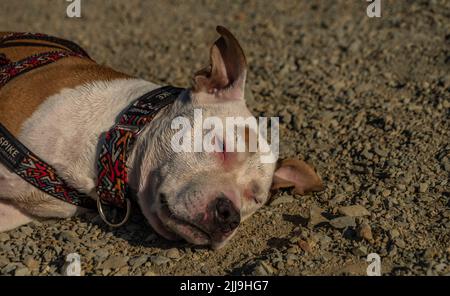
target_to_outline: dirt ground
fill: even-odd
[[[229,28],[241,42],[249,62],[248,89],[254,95],[248,97],[248,105],[256,116],[281,116],[281,157],[300,157],[315,165],[327,188],[322,192],[300,197],[286,191],[277,193],[266,206],[245,222],[230,244],[218,251],[165,241],[154,234],[139,213],[135,213],[131,223],[120,229],[108,229],[95,214],[72,219],[35,222],[12,231],[0,234],[0,274],[31,275],[61,274],[65,256],[72,252],[80,253],[83,274],[118,275],[220,275],[224,274],[287,275],[329,275],[366,274],[368,253],[380,254],[383,275],[450,275],[450,187],[450,0],[422,1],[382,0],[381,18],[369,18],[366,14],[367,2],[362,0],[324,1],[172,1],[82,1],[82,18],[67,18],[66,12],[67,1],[27,0],[4,1],[0,5],[0,31],[27,31],[47,33],[77,41],[97,62],[157,83],[189,86],[193,73],[207,64],[209,47],[216,37],[215,26],[220,24]]]

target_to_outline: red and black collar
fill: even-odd
[[[130,205],[127,169],[126,164],[127,158],[138,135],[162,108],[174,102],[184,89],[171,86],[165,86],[149,92],[136,99],[119,117],[118,122],[107,132],[100,137],[101,145],[97,165],[98,172],[97,189],[97,208],[104,221],[111,226],[122,226],[127,220],[130,213]],[[27,148],[19,141],[0,123],[0,162],[27,182],[46,193],[59,199],[78,206],[89,208],[95,208],[95,203],[91,197],[75,189],[58,176],[57,171]],[[42,34],[22,33],[14,33],[0,38],[0,45],[4,46],[8,41],[29,39],[49,41],[67,48],[67,50],[41,53],[16,62],[9,61],[6,56],[0,56],[0,88],[12,79],[23,73],[56,61],[62,58],[73,56],[83,58],[89,58],[86,52],[76,44],[70,41]],[[117,223],[111,221],[106,216],[103,210],[104,205],[125,209],[125,216]]]
[[[127,157],[137,137],[147,124],[150,123],[159,110],[172,103],[180,94],[185,89],[171,86],[166,86],[154,90],[138,98],[120,117],[119,122],[105,134],[98,159],[97,166],[98,175],[97,188],[98,200],[97,204],[99,212],[104,221],[111,226],[119,226],[126,222],[130,213],[130,200],[126,197],[129,195],[128,180],[126,165]],[[125,216],[120,222],[116,223],[111,222],[105,215],[102,206],[104,202],[112,206],[125,209]]]

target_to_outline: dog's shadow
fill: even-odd
[[[128,242],[131,246],[145,248],[155,248],[161,250],[166,250],[172,248],[179,248],[177,249],[188,248],[203,249],[207,247],[193,245],[181,239],[177,241],[171,241],[162,237],[156,233],[141,212],[138,206],[134,205],[132,208],[129,220],[123,225],[119,227],[111,227],[104,222],[98,213],[94,211],[90,211],[77,216],[77,219],[88,224],[88,228],[90,229],[94,226],[103,232],[103,234],[111,233],[114,237],[122,239]]]

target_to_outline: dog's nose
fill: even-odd
[[[216,224],[219,230],[223,233],[228,233],[238,227],[240,223],[240,214],[233,204],[228,198],[222,196],[217,198],[216,202],[215,213],[215,218]]]

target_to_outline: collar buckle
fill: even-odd
[[[107,217],[103,208],[104,204],[100,197],[98,197],[97,200],[97,208],[100,216],[105,223],[110,226],[115,228],[123,225],[129,220],[131,209],[131,203],[129,199],[125,198],[125,213],[121,219],[120,217],[118,222],[115,222]],[[115,213],[114,213],[117,219],[118,214],[117,212],[117,208],[115,208]]]

